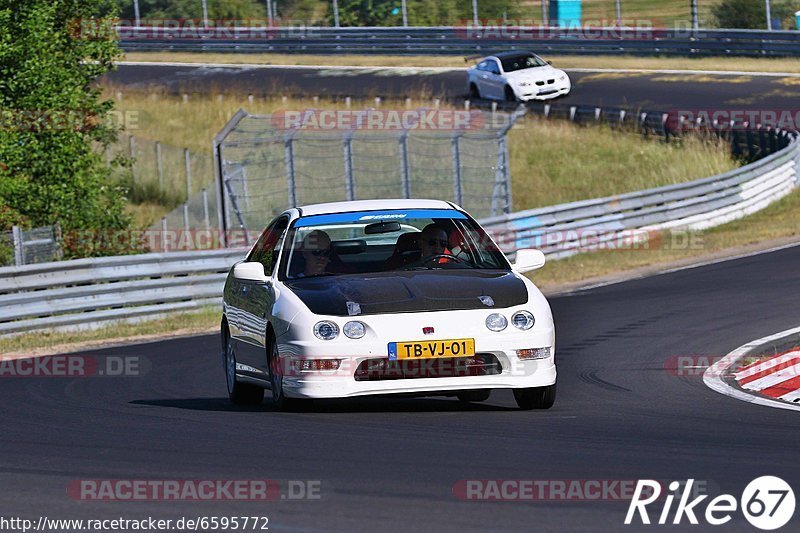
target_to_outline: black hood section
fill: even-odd
[[[322,315],[349,316],[412,312],[481,309],[496,309],[525,304],[528,300],[527,289],[523,281],[510,271],[461,270],[457,271],[431,270],[354,275],[326,276],[297,279],[285,282],[313,313]]]

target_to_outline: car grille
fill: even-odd
[[[477,354],[471,357],[462,357],[416,360],[405,360],[391,361],[385,358],[374,358],[363,361],[356,370],[354,375],[355,381],[376,381],[425,378],[435,378],[492,375],[500,374],[502,370],[500,363],[493,354]]]

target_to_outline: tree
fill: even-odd
[[[201,0],[139,0],[140,14],[142,19],[194,19],[201,20],[203,16]],[[266,15],[266,2],[259,0],[206,0],[210,19],[215,20],[229,19],[240,20],[251,18],[259,18],[264,19]],[[117,0],[121,9],[121,18],[128,20],[134,20],[134,9],[132,0]]]
[[[111,0],[0,0],[0,108],[3,122],[0,128],[0,206],[3,213],[0,224],[23,223],[41,227],[59,222],[65,232],[84,230],[118,231],[129,228],[130,219],[124,212],[124,191],[111,183],[110,172],[95,147],[106,145],[116,138],[117,130],[107,117],[114,103],[100,100],[100,90],[93,82],[111,68],[120,51],[112,31],[94,32],[98,18],[113,15],[115,6]],[[120,250],[104,250],[106,254]],[[68,255],[80,252],[67,250]]]
[[[766,10],[764,0],[724,0],[720,3],[712,7],[712,14],[718,27],[723,28],[752,29],[766,29]],[[783,2],[775,1],[771,2],[771,15],[773,19],[779,19],[784,22],[784,27],[792,27],[793,13],[800,8],[800,2],[795,1],[791,2],[787,1]]]
[[[401,0],[339,0],[340,22],[342,26],[395,26],[402,25]],[[472,0],[408,0],[407,5],[410,25],[460,25],[473,21]],[[478,15],[480,19],[492,19],[498,21],[506,17],[510,19],[518,17],[521,11],[519,0],[478,0]],[[332,9],[328,9],[328,23],[333,24]]]

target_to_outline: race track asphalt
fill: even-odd
[[[229,405],[216,335],[81,352],[93,356],[139,356],[150,370],[142,377],[44,378],[4,378],[0,387],[3,415],[0,419],[0,507],[3,516],[82,518],[263,515],[274,531],[601,531],[648,530],[642,526],[623,527],[628,502],[600,501],[508,502],[460,501],[452,491],[458,480],[489,479],[569,480],[701,479],[712,493],[727,492],[738,498],[747,482],[761,475],[777,475],[800,489],[800,468],[796,448],[800,419],[793,412],[752,405],[713,392],[703,385],[701,375],[677,376],[665,369],[672,355],[722,355],[749,340],[798,325],[796,294],[800,291],[800,246],[768,253],[583,291],[550,299],[557,327],[558,400],[550,411],[516,411],[510,391],[495,391],[487,403],[465,406],[450,398],[336,400],[318,403],[313,412],[277,413],[268,402],[254,409]],[[86,479],[240,479],[319,480],[322,486],[320,500],[256,502],[125,502],[75,501],[65,492],[71,480]],[[741,514],[735,512],[733,521],[719,530],[751,531]],[[708,525],[684,528],[704,532]]]
[[[363,69],[268,68],[201,66],[148,65],[120,65],[119,70],[105,76],[109,82],[126,90],[149,90],[155,87],[176,94],[185,92],[202,93],[251,93],[255,95],[358,97],[417,97],[421,94],[456,100],[464,98],[467,91],[465,74],[461,71],[435,72],[410,68],[401,71],[381,68]],[[800,98],[800,79],[762,76],[651,73],[643,74],[570,72],[573,88],[572,94],[554,101],[560,103],[606,106],[631,106],[656,110],[731,109],[797,109]]]

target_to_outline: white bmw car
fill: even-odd
[[[520,250],[513,266],[476,221],[452,202],[428,200],[376,200],[322,204],[290,209],[271,222],[244,259],[231,269],[225,285],[221,331],[224,363],[230,400],[236,403],[260,403],[267,388],[278,408],[292,408],[310,399],[354,397],[363,395],[398,394],[456,396],[464,402],[487,400],[492,389],[512,388],[517,404],[524,409],[548,409],[555,401],[554,326],[549,304],[536,286],[519,272],[542,267],[545,256],[538,250]]]
[[[482,59],[467,71],[467,81],[470,98],[476,99],[480,98],[510,101],[546,100],[566,95],[571,91],[571,80],[565,71],[553,67],[546,61],[534,53],[514,51],[499,53]]]

